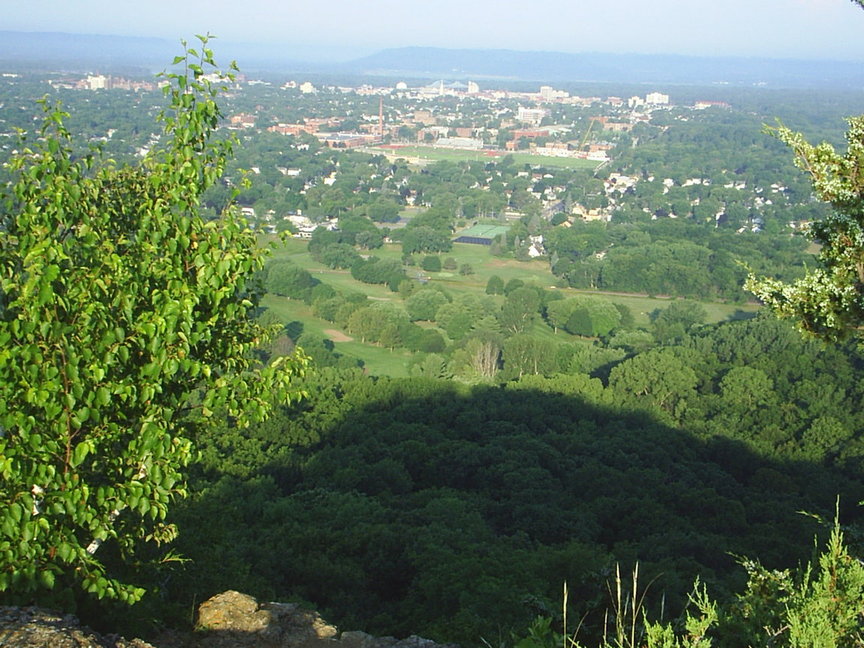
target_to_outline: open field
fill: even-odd
[[[333,329],[333,324],[316,317],[311,313],[311,308],[302,302],[267,294],[262,303],[287,324],[293,322],[300,322],[304,333],[311,333],[334,342],[335,351],[345,356],[363,360],[366,370],[372,375],[387,375],[397,377],[408,376],[409,366],[414,357],[413,353],[403,349],[392,350],[362,343],[352,339],[343,332]]]
[[[443,148],[428,146],[407,146],[396,148],[372,148],[364,149],[371,153],[385,155],[392,158],[401,157],[408,159],[415,158],[431,161],[439,161],[443,160],[454,161],[468,160],[491,161],[499,159],[508,154],[512,156],[516,164],[520,165],[524,164],[566,168],[594,169],[600,164],[596,161],[576,158],[570,158],[534,155],[524,152],[506,153],[502,151],[470,150]]]
[[[525,262],[492,256],[487,246],[467,244],[454,244],[452,251],[440,255],[442,259],[453,257],[459,266],[466,263],[474,269],[474,275],[463,276],[454,271],[435,273],[425,273],[417,266],[406,268],[409,276],[424,275],[432,285],[439,285],[452,294],[467,293],[485,296],[485,289],[490,276],[497,275],[505,282],[514,279],[535,283],[547,288],[557,288],[566,296],[581,294],[596,294],[628,307],[634,316],[636,326],[649,327],[651,313],[657,309],[665,308],[672,300],[641,295],[593,293],[555,286],[558,280],[550,271],[546,261]],[[415,355],[405,350],[391,350],[347,339],[345,333],[334,328],[333,324],[315,317],[308,306],[301,302],[268,294],[263,303],[286,323],[295,321],[302,322],[304,330],[334,341],[336,351],[347,356],[362,359],[370,374],[405,376]],[[318,279],[341,291],[362,292],[374,300],[401,303],[400,297],[385,286],[360,283],[353,279],[348,270],[333,270],[313,260],[307,250],[307,241],[290,239],[273,250],[273,257],[279,259],[288,259],[307,270]],[[754,304],[741,305],[707,302],[702,302],[708,314],[708,322],[717,322],[755,312],[759,307]],[[562,341],[566,339],[585,342],[559,331],[556,335],[546,324],[536,324],[534,334]],[[402,259],[401,245],[388,244],[372,253],[381,258]],[[417,255],[418,263],[422,255]]]

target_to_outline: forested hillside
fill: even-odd
[[[194,470],[192,498],[176,509],[181,551],[193,560],[168,583],[166,593],[177,600],[200,599],[229,586],[276,598],[297,598],[314,603],[342,625],[398,635],[413,633],[470,644],[506,640],[511,631],[521,631],[538,614],[553,614],[559,605],[562,582],[567,580],[571,602],[587,637],[597,636],[609,603],[604,592],[617,563],[628,569],[638,562],[645,582],[652,582],[645,604],[657,615],[662,604],[671,617],[679,612],[697,575],[720,600],[741,589],[745,576],[740,557],[759,558],[767,567],[787,567],[809,558],[814,535],[824,531],[805,511],[831,519],[838,494],[844,521],[859,519],[857,503],[864,495],[860,363],[855,349],[835,349],[804,341],[790,326],[765,318],[707,328],[675,345],[633,355],[615,366],[604,380],[585,374],[526,377],[503,385],[466,386],[446,380],[373,378],[354,370],[321,369],[304,382],[309,399],[245,434],[228,428],[197,439],[204,460]]]

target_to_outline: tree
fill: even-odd
[[[449,251],[452,247],[452,243],[449,235],[449,231],[439,231],[424,225],[419,225],[412,227],[405,227],[402,239],[402,248],[404,254],[411,254],[419,252],[444,252]]]
[[[565,328],[570,317],[575,307],[575,302],[572,300],[558,300],[548,304],[546,308],[546,314],[548,321],[552,326],[556,333],[559,328]]]
[[[492,336],[476,336],[469,339],[465,345],[464,350],[466,354],[468,367],[477,375],[485,379],[490,379],[494,377],[497,372],[501,351],[501,345],[499,340]]]
[[[687,300],[675,300],[664,309],[659,309],[652,313],[652,319],[655,335],[660,342],[667,342],[681,338],[698,326],[704,324],[707,318],[707,310],[698,302]]]
[[[509,294],[498,315],[499,320],[503,329],[511,333],[520,333],[528,330],[538,314],[540,299],[537,291],[532,288],[524,287],[516,289]]]
[[[558,370],[556,344],[549,340],[537,338],[529,335],[518,334],[506,339],[503,346],[502,359],[507,375],[511,378],[521,378],[525,375],[546,375],[554,373]]]
[[[773,380],[762,370],[746,366],[738,366],[730,369],[719,383],[725,407],[730,407],[740,412],[746,412],[769,402],[773,396]]]
[[[320,262],[331,268],[350,268],[362,258],[352,246],[346,243],[334,243],[318,249],[317,257]]]
[[[435,319],[439,327],[443,329],[452,340],[461,340],[471,330],[474,325],[484,314],[492,312],[494,306],[486,304],[486,299],[482,300],[469,294],[463,294],[449,303],[442,304],[438,309],[435,315]]]
[[[375,284],[388,284],[393,292],[398,291],[399,283],[407,278],[399,261],[392,259],[380,259],[376,257],[370,257],[367,259],[361,259],[357,261],[352,265],[351,270],[352,277],[361,282]]]
[[[683,414],[688,400],[694,396],[698,380],[692,368],[686,364],[670,349],[660,349],[647,351],[625,361],[614,367],[610,372],[609,385],[618,392],[630,396],[645,397],[655,405],[667,411],[679,420]]]
[[[594,335],[594,329],[592,321],[591,312],[587,304],[582,304],[573,309],[565,325],[565,329],[571,334],[586,337],[590,337]]]
[[[399,221],[399,205],[391,200],[382,197],[366,206],[366,215],[372,220],[378,222],[386,222],[390,223]]]
[[[311,293],[313,288],[321,282],[312,276],[308,271],[288,261],[283,260],[268,264],[266,272],[265,286],[268,292],[296,299],[311,301]]]
[[[548,321],[556,329],[563,328],[572,334],[588,337],[607,335],[620,324],[621,314],[616,305],[604,299],[587,296],[580,297],[550,302],[547,306],[546,313]]]
[[[366,231],[358,232],[355,239],[357,246],[367,249],[374,249],[382,247],[384,240],[384,234],[380,231]]]
[[[793,318],[801,330],[834,342],[860,331],[864,318],[864,180],[860,171],[864,156],[864,115],[848,119],[849,127],[846,136],[848,144],[846,153],[840,156],[828,142],[813,146],[806,141],[803,135],[782,126],[772,129],[775,135],[792,148],[798,165],[810,174],[815,195],[830,204],[835,213],[811,226],[809,235],[820,246],[819,261],[822,267],[809,271],[802,279],[789,283],[771,278],[756,278],[752,273],[744,285],[780,316]]]
[[[430,288],[425,288],[411,295],[405,302],[405,308],[411,320],[414,321],[420,320],[431,321],[435,320],[437,311],[443,304],[447,304],[449,300],[441,291]]]
[[[505,286],[503,280],[497,275],[492,275],[489,279],[485,290],[486,294],[504,294],[504,290]]]
[[[621,314],[614,304],[606,300],[598,298],[582,297],[577,299],[582,305],[577,311],[584,308],[590,325],[590,329],[587,335],[594,336],[602,336],[608,334],[620,324]],[[569,332],[579,335],[586,335],[584,330],[581,332],[570,328],[568,320],[568,328]]]
[[[516,278],[512,278],[506,283],[504,290],[504,294],[508,296],[514,291],[520,288],[524,287],[525,283],[523,280]]]
[[[421,262],[421,268],[428,272],[439,272],[442,270],[442,266],[440,257],[436,256],[425,256]]]
[[[95,553],[105,541],[126,558],[143,543],[171,541],[177,532],[164,522],[170,500],[186,494],[183,469],[193,458],[193,432],[229,416],[240,426],[267,416],[274,401],[286,402],[295,396],[289,384],[305,365],[303,357],[276,358],[271,366],[259,366],[251,351],[272,336],[252,319],[260,295],[247,278],[262,268],[265,254],[244,221],[230,208],[218,220],[206,222],[198,215],[202,193],[222,175],[233,142],[211,138],[220,117],[215,88],[204,74],[216,67],[204,36],[199,51],[188,49],[173,62],[186,64],[183,72],[166,74],[170,108],[162,114],[165,144],[136,166],[117,166],[92,154],[76,155],[60,109],[44,102],[45,119],[39,138],[22,144],[10,163],[15,179],[0,197],[0,556],[0,589],[30,599],[41,589],[75,586],[93,595],[134,603],[144,592],[112,575]]]
[[[377,341],[382,324],[380,314],[376,312],[370,307],[356,309],[351,315],[348,320],[346,328],[350,334],[361,339],[364,343],[368,341],[373,342]]]

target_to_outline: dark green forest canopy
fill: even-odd
[[[626,567],[639,561],[646,581],[656,577],[648,598],[654,606],[665,596],[667,611],[679,609],[697,573],[720,598],[739,588],[744,578],[734,556],[757,556],[769,568],[792,565],[808,556],[818,527],[802,510],[830,517],[838,494],[844,520],[860,517],[856,504],[863,497],[861,423],[858,355],[805,342],[790,327],[769,319],[726,324],[686,339],[681,346],[660,350],[690,370],[695,384],[677,387],[686,403],[682,423],[673,426],[656,393],[636,394],[585,375],[532,376],[501,386],[467,386],[441,380],[370,378],[355,370],[321,370],[304,385],[311,399],[246,434],[230,429],[198,440],[205,460],[194,478],[196,496],[178,512],[182,549],[195,560],[169,589],[180,600],[204,596],[231,585],[268,597],[295,597],[316,603],[343,626],[396,635],[414,633],[471,644],[526,625],[537,614],[556,610],[563,579],[590,633],[602,619],[605,585],[617,561]]]

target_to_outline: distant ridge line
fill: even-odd
[[[387,49],[348,63],[356,71],[374,75],[386,70],[389,75],[402,73],[406,75],[482,79],[504,78],[528,81],[655,83],[692,84],[766,85],[772,87],[812,87],[829,86],[864,89],[864,66],[857,62],[818,60],[691,56],[676,54],[616,54],[592,52],[574,53],[523,51],[508,49],[450,49],[430,47],[404,47]]]
[[[372,76],[518,81],[554,83],[591,82],[640,84],[761,86],[772,88],[825,88],[864,90],[864,66],[859,62],[819,60],[692,56],[676,54],[656,54],[570,53],[505,49],[455,49],[416,46],[384,49],[368,56],[335,62],[332,58],[310,55],[313,60],[300,60],[297,53],[289,50],[290,44],[240,43],[216,41],[218,60],[237,59],[242,70],[280,73]],[[54,32],[0,31],[0,65],[30,65],[52,70],[114,69],[135,66],[153,71],[164,67],[179,50],[179,39]]]

